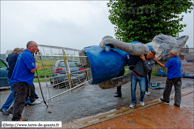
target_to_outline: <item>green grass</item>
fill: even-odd
[[[50,68],[52,68],[54,63],[55,63],[55,61],[45,60],[41,61],[43,62],[44,69],[47,70]],[[38,70],[43,70],[42,64],[40,60],[38,62],[39,67]]]
[[[33,82],[38,82],[38,78],[34,78]],[[46,82],[46,80],[40,80],[40,82]],[[47,79],[47,82],[50,82],[50,79]]]
[[[43,66],[42,68],[42,64],[40,60],[37,61],[39,62],[37,62],[39,66],[38,71],[39,78],[41,78],[41,79],[45,77],[46,74],[46,77],[50,77],[54,74],[53,73],[51,70],[53,67],[53,63],[54,65],[55,61],[45,60],[41,61],[43,62]],[[37,72],[35,72],[35,77],[33,82],[38,82],[37,76]],[[40,80],[41,82],[45,82],[47,80]],[[44,70],[43,72],[43,68],[44,66]],[[45,70],[45,74],[44,76],[44,72]],[[50,81],[49,78],[48,81]]]
[[[44,78],[46,74],[46,77],[49,77],[54,74],[53,73],[51,70],[47,71],[45,71],[45,75],[44,76],[44,71],[42,70],[38,70],[38,74],[40,78]],[[35,78],[37,78],[37,72],[35,72]]]

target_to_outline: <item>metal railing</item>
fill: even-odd
[[[76,61],[80,62],[80,58],[85,58],[88,56],[79,56],[79,54],[80,50],[76,49],[55,46],[45,45],[38,44],[39,51],[35,56],[38,60],[39,66],[38,70],[38,74],[35,74],[35,80],[39,81],[39,85],[42,91],[42,93],[43,97],[47,104],[48,104],[55,101],[55,100],[59,100],[64,94],[69,92],[79,87],[83,87],[87,82],[85,78],[84,70],[88,70],[83,68],[78,71],[71,71],[68,62],[70,60]],[[56,61],[58,61],[59,60],[64,61],[65,65],[64,70],[65,72],[61,74],[56,74],[55,67],[56,69]]]

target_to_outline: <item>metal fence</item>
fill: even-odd
[[[39,52],[35,54],[35,56],[38,60],[39,67],[36,73],[35,74],[35,82],[38,82],[40,87],[40,92],[42,93],[42,97],[46,102],[48,104],[55,101],[60,99],[62,97],[67,93],[71,92],[74,89],[81,87],[83,87],[87,82],[85,79],[84,71],[85,69],[84,68],[80,68],[76,71],[75,71],[70,70],[74,68],[74,69],[79,66],[82,67],[79,64],[81,58],[85,58],[87,56],[79,56],[79,54],[80,50],[69,48],[53,46],[45,45],[38,44]],[[60,62],[60,66],[58,66],[57,62]],[[75,64],[71,67],[71,63]]]

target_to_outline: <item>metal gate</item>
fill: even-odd
[[[86,58],[86,56],[79,56],[79,54],[80,50],[69,48],[53,46],[45,45],[38,44],[39,52],[35,54],[35,56],[38,60],[39,67],[36,73],[35,72],[35,77],[34,82],[38,82],[42,96],[43,100],[48,104],[55,101],[60,99],[70,92],[80,87],[83,87],[87,82],[85,79],[84,68],[81,66],[80,61],[81,58]]]

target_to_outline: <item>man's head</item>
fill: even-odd
[[[30,41],[28,42],[26,48],[27,46],[27,50],[28,50],[33,54],[37,51],[38,47],[36,42],[32,41]]]
[[[173,49],[174,50],[171,50],[169,54],[170,58],[176,56],[178,56],[178,52],[177,51]]]
[[[154,50],[150,50],[147,54],[146,58],[149,59],[153,59],[151,58],[155,57],[156,51]]]

